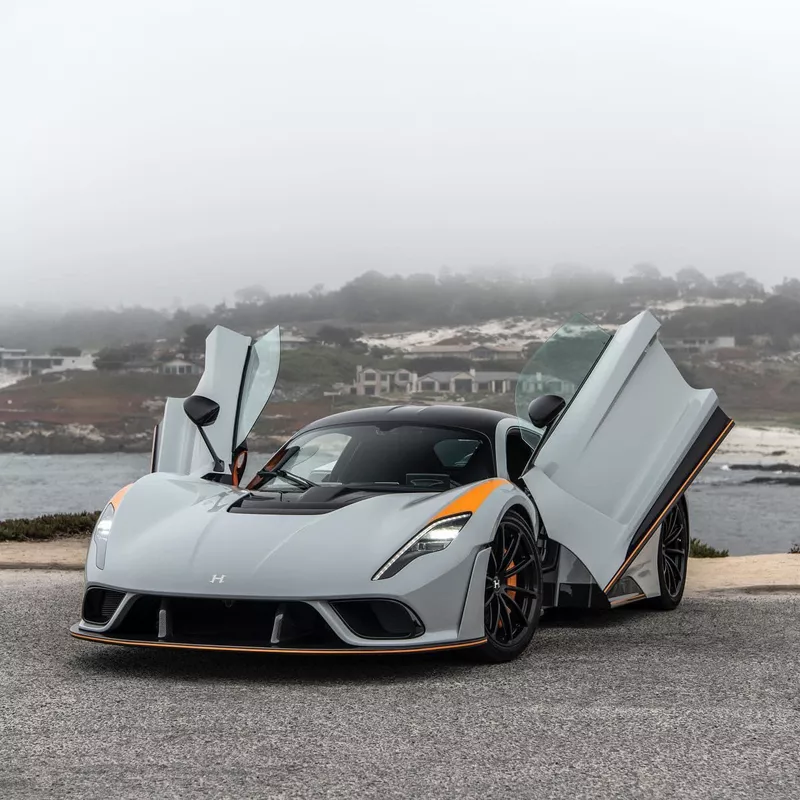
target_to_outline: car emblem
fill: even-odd
[[[220,575],[214,574],[209,582],[213,584],[214,583],[218,583],[222,584],[223,583],[226,576],[224,574]]]

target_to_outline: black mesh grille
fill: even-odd
[[[84,620],[96,624],[104,624],[109,621],[125,596],[123,592],[93,587],[87,591],[84,599],[83,616]]]
[[[373,599],[369,600],[354,600],[332,601],[331,604],[349,628],[358,636],[363,638],[382,639],[413,638],[424,634],[424,626],[417,616],[403,604],[395,600]]]

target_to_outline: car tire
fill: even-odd
[[[492,544],[486,578],[485,609],[485,643],[467,651],[473,659],[486,663],[503,663],[517,658],[528,646],[538,626],[542,608],[543,585],[540,554],[529,521],[517,511],[508,511],[500,521]]]
[[[658,568],[660,595],[649,599],[647,603],[652,609],[667,611],[675,609],[680,603],[685,589],[688,564],[690,537],[688,506],[685,497],[681,497],[679,501],[667,514],[661,524],[659,535]]]

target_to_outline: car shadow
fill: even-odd
[[[74,667],[82,672],[107,677],[111,674],[127,679],[149,681],[156,679],[184,682],[226,681],[298,685],[311,682],[320,685],[339,685],[393,682],[417,682],[420,678],[472,676],[483,671],[513,668],[514,662],[498,665],[484,664],[472,658],[467,650],[435,653],[384,655],[355,654],[333,655],[302,655],[279,653],[203,652],[114,646],[75,642],[76,652],[71,660]],[[521,658],[525,660],[556,653],[562,645],[557,639],[546,635],[547,629],[598,629],[622,626],[652,611],[632,605],[624,608],[603,610],[577,609],[551,609],[544,614],[534,644]]]
[[[196,682],[201,681],[226,681],[282,684],[286,685],[310,683],[325,685],[362,684],[366,682],[416,682],[421,678],[472,674],[476,669],[492,668],[471,660],[462,653],[444,653],[393,655],[348,654],[344,655],[308,655],[261,653],[213,652],[155,650],[97,645],[97,652],[88,651],[76,654],[72,660],[74,667],[84,673],[149,681],[156,679]]]
[[[632,603],[618,608],[596,609],[564,608],[548,609],[543,615],[540,624],[540,628],[611,628],[627,625],[631,620],[654,613],[651,609],[638,603]]]

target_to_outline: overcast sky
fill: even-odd
[[[690,263],[711,274],[743,268],[769,285],[800,272],[800,12],[795,2],[771,0],[520,0],[516,2],[345,0],[179,2],[175,0],[0,0],[0,303],[47,299],[98,305],[215,302],[242,286],[259,282],[272,292],[338,285],[367,269],[404,273],[481,265],[508,265],[542,272],[557,262],[574,262],[622,273],[636,262],[651,261],[667,273]]]

